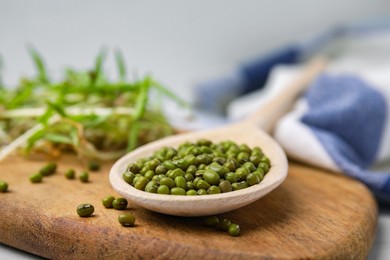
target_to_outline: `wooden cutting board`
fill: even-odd
[[[121,227],[117,220],[119,211],[112,209],[105,209],[100,202],[102,198],[111,194],[116,196],[108,182],[108,174],[111,163],[106,163],[99,172],[90,172],[90,183],[82,183],[77,179],[68,181],[63,174],[68,168],[75,168],[79,172],[85,169],[74,156],[64,156],[59,163],[58,171],[55,175],[45,178],[41,184],[31,184],[28,177],[42,167],[46,162],[29,160],[18,157],[11,157],[0,163],[0,180],[8,181],[10,192],[0,194],[0,242],[34,254],[55,259],[258,259],[365,259],[373,243],[377,221],[377,205],[371,194],[364,185],[347,177],[334,174],[295,163],[290,163],[289,174],[285,182],[267,196],[243,208],[222,215],[241,225],[241,235],[233,238],[226,233],[199,225],[199,219],[170,216],[152,212],[131,204],[126,209],[136,215],[136,226],[132,228]],[[80,218],[76,213],[77,204],[87,202],[95,205],[95,214],[89,218]]]

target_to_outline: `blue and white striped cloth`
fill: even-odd
[[[380,199],[390,201],[390,172],[381,172],[369,170],[373,165],[390,160],[390,61],[387,66],[371,68],[357,68],[351,71],[351,65],[347,71],[334,65],[316,79],[301,99],[296,102],[294,109],[279,119],[274,131],[274,136],[284,149],[290,158],[294,158],[312,165],[343,173],[359,180],[366,184]]]

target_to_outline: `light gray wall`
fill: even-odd
[[[241,62],[293,41],[315,34],[335,25],[390,14],[390,1],[382,0],[302,0],[290,1],[275,0],[271,1],[253,0],[236,1],[228,0],[208,0],[186,1],[182,0],[154,1],[136,1],[68,0],[64,1],[42,0],[31,1],[13,0],[0,0],[0,52],[5,62],[4,78],[7,83],[14,84],[19,76],[33,73],[32,65],[26,50],[26,44],[31,43],[43,54],[53,73],[58,73],[66,64],[79,68],[86,68],[91,65],[99,49],[104,45],[110,49],[119,48],[123,51],[128,62],[128,66],[141,75],[150,72],[158,79],[179,93],[184,98],[191,100],[191,90],[195,82],[218,72],[224,71]],[[112,60],[106,67],[113,73]]]

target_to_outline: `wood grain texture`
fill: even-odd
[[[11,157],[0,163],[0,179],[9,182],[10,192],[0,194],[0,242],[38,255],[55,259],[225,259],[365,259],[372,245],[377,222],[377,206],[371,194],[364,185],[349,178],[290,162],[288,178],[279,187],[263,198],[245,207],[222,215],[241,225],[241,237],[231,237],[225,233],[201,226],[197,218],[175,217],[152,212],[129,203],[128,210],[136,216],[136,226],[132,228],[121,227],[116,219],[120,211],[104,208],[100,200],[107,195],[115,195],[108,181],[108,173],[111,163],[106,163],[100,172],[90,174],[91,183],[83,184],[78,180],[66,180],[62,174],[71,166],[79,172],[84,169],[74,157],[68,156],[61,159],[58,172],[54,175],[46,178],[39,184],[31,184],[28,179],[29,175],[39,169],[45,163],[41,161],[30,161],[17,157]],[[95,207],[95,214],[90,218],[80,218],[76,213],[77,205],[85,202],[92,203]]]

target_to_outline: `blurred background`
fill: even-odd
[[[201,0],[193,1],[171,0],[166,1],[150,0],[117,0],[113,1],[91,0],[71,0],[63,1],[41,0],[30,1],[14,0],[0,0],[0,54],[2,62],[1,71],[2,79],[7,86],[15,86],[21,76],[35,74],[34,66],[27,51],[27,46],[34,46],[43,56],[50,73],[55,77],[60,75],[64,68],[69,66],[78,69],[87,69],[93,66],[95,57],[102,48],[110,50],[120,49],[124,54],[128,68],[134,76],[150,74],[181,97],[191,103],[196,102],[199,86],[210,79],[228,74],[244,64],[295,43],[305,43],[334,29],[353,24],[367,24],[390,19],[390,0],[305,0],[285,1],[243,0],[239,1],[227,0]],[[370,258],[390,255],[390,239],[382,230],[378,235],[378,243]],[[113,57],[110,56],[104,68],[115,78],[116,72]],[[12,249],[0,245],[0,255],[21,259],[22,255],[9,253]],[[381,217],[381,225],[390,233],[390,218]],[[385,43],[390,46],[390,36]],[[390,58],[390,47],[386,52]],[[27,254],[26,259],[34,258]],[[361,52],[356,48],[355,53]]]
[[[345,0],[311,1],[313,0],[277,1],[246,0],[242,1],[221,0],[207,1],[203,0],[193,1],[172,0],[168,1],[95,1],[90,0],[78,1],[74,0],[62,1],[38,0],[34,1],[8,0],[0,0],[0,51],[3,61],[3,79],[7,85],[14,86],[21,75],[33,75],[34,67],[25,47],[32,44],[43,56],[51,73],[56,76],[65,66],[84,69],[91,67],[99,50],[104,47],[110,50],[121,49],[126,59],[128,68],[134,71],[135,75],[151,74],[187,101],[194,102],[194,90],[198,83],[220,74],[226,73],[239,64],[263,55],[277,48],[312,37],[337,26],[369,20],[383,18],[390,13],[390,2],[385,0]],[[109,60],[105,67],[115,75],[113,61]]]

